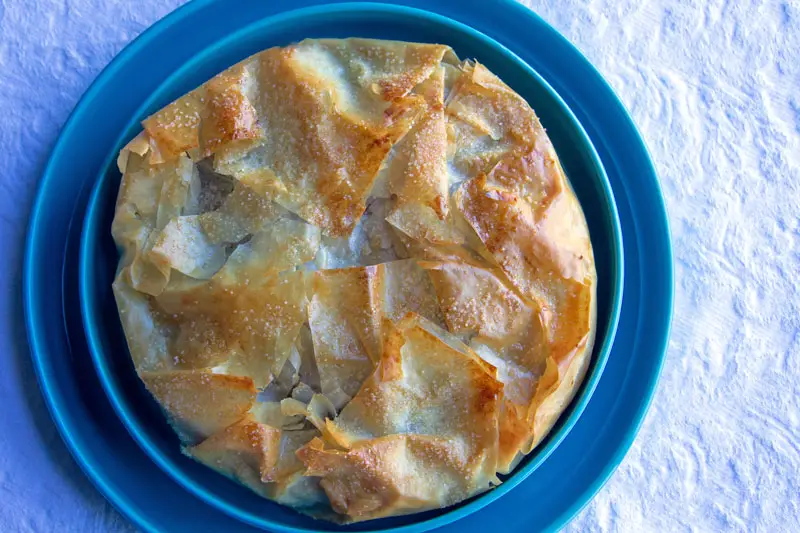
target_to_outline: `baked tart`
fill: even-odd
[[[491,489],[543,440],[576,393],[590,361],[594,336],[596,273],[586,220],[544,129],[528,103],[479,62],[459,60],[448,46],[360,39],[320,39],[263,51],[233,66],[144,120],[143,131],[122,150],[117,161],[123,175],[111,232],[122,253],[113,287],[134,367],[178,435],[185,454],[269,498],[316,517],[347,523],[444,507]]]

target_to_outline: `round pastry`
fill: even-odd
[[[358,39],[320,40],[266,50],[233,66],[143,121],[143,131],[120,152],[118,164],[123,175],[111,233],[122,251],[114,291],[135,369],[179,436],[185,454],[265,496],[316,517],[351,522],[445,507],[492,488],[544,439],[579,387],[590,360],[594,336],[596,275],[587,223],[541,124],[527,102],[478,62],[459,60],[448,46]]]

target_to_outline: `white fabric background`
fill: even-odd
[[[800,225],[800,5],[796,0],[526,0],[528,4],[576,44],[608,79],[633,115],[655,158],[670,213],[676,256],[676,311],[669,353],[655,401],[634,446],[611,481],[567,529],[571,531],[797,531],[800,507]],[[38,175],[59,130],[75,103],[104,65],[137,34],[179,4],[181,0],[37,0],[0,0],[0,209],[0,485],[0,531],[104,531],[130,528],[90,485],[66,451],[43,405],[28,357],[19,297],[21,253],[27,216]]]

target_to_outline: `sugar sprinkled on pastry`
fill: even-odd
[[[185,454],[264,496],[318,518],[347,523],[446,507],[491,489],[543,440],[573,397],[588,367],[594,342],[596,275],[589,233],[583,213],[541,123],[527,102],[480,63],[459,60],[448,46],[362,39],[322,39],[266,50],[236,64],[143,121],[143,131],[122,150],[117,161],[123,175],[111,232],[122,253],[113,289],[136,371],[177,433]]]

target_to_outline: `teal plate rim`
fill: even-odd
[[[637,306],[635,316],[626,316],[624,308],[620,326],[624,342],[618,336],[615,351],[629,352],[631,360],[618,379],[625,387],[613,393],[630,401],[623,408],[615,401],[607,402],[609,424],[620,426],[601,449],[586,449],[587,458],[600,453],[604,458],[586,465],[584,480],[573,484],[571,501],[561,503],[540,527],[548,529],[558,528],[582,508],[613,472],[632,442],[652,397],[664,356],[672,310],[672,255],[665,209],[654,170],[644,145],[622,105],[602,78],[572,46],[532,12],[508,0],[480,1],[449,2],[445,0],[424,5],[476,27],[508,46],[528,61],[537,56],[524,42],[514,41],[514,34],[529,25],[541,32],[556,54],[563,54],[570,64],[572,74],[560,72],[557,65],[536,65],[537,69],[568,102],[593,140],[607,169],[617,198],[626,246],[626,267],[635,283],[627,283],[625,296],[626,305],[632,309],[644,297],[647,314]],[[66,124],[41,180],[31,218],[28,243],[25,256],[24,301],[31,351],[41,388],[58,428],[77,460],[103,493],[126,515],[143,528],[154,531],[157,525],[147,517],[147,511],[132,504],[136,497],[115,485],[82,436],[76,434],[77,417],[64,411],[62,385],[53,371],[48,337],[60,337],[64,332],[45,333],[45,307],[54,305],[51,287],[54,275],[36,264],[49,253],[66,251],[64,232],[72,231],[80,214],[80,197],[87,192],[79,185],[72,187],[79,198],[75,205],[55,206],[48,190],[53,188],[54,180],[70,178],[57,165],[69,159],[64,152],[67,136],[76,134],[90,101],[116,73],[159,32],[164,32],[182,19],[212,8],[218,0],[197,0],[172,13],[138,38],[111,63],[87,92]],[[504,27],[493,27],[476,13],[491,6],[492,17]],[[71,320],[63,310],[63,328],[69,328]],[[69,258],[65,257],[63,277],[67,278]],[[643,272],[647,272],[647,295],[644,290]],[[47,222],[44,213],[64,227]],[[406,0],[404,4],[419,5],[425,2]],[[277,6],[255,8],[251,9],[280,10]],[[636,331],[636,338],[629,338],[628,331]]]
[[[540,86],[559,109],[558,113],[575,133],[597,176],[595,185],[600,185],[600,197],[593,196],[607,208],[606,230],[612,235],[610,255],[611,277],[600,281],[609,285],[611,298],[605,331],[599,332],[590,370],[568,410],[540,448],[535,451],[498,487],[459,505],[441,510],[433,518],[418,514],[419,520],[408,524],[383,527],[385,520],[364,524],[359,531],[425,531],[445,525],[477,511],[506,494],[533,473],[550,455],[568,434],[586,407],[601,376],[613,343],[620,311],[624,274],[622,237],[612,191],[608,179],[597,154],[579,122],[557,93],[530,67],[505,47],[470,27],[434,13],[404,6],[366,2],[321,5],[290,10],[255,22],[234,32],[195,55],[171,75],[145,101],[122,132],[108,155],[94,186],[85,215],[81,242],[79,275],[81,306],[90,353],[100,376],[100,381],[116,412],[135,440],[156,463],[183,487],[209,504],[252,525],[277,531],[299,531],[298,527],[288,526],[271,518],[267,507],[260,513],[255,513],[215,496],[185,473],[186,458],[171,459],[158,450],[144,425],[132,414],[129,402],[114,379],[114,370],[108,364],[108,348],[104,348],[96,318],[102,311],[91,289],[97,278],[95,265],[98,254],[96,239],[102,232],[98,203],[109,201],[108,196],[112,191],[104,190],[106,169],[113,165],[118,151],[140,128],[139,122],[151,112],[170,100],[163,95],[171,91],[163,88],[178,83],[205,63],[220,49],[232,47],[269,27],[280,25],[290,25],[297,19],[322,18],[334,25],[337,17],[355,14],[360,17],[369,16],[413,17],[418,20],[430,21],[446,33],[461,32],[488,48],[498,50],[506,59],[519,65],[524,69],[528,81]]]

